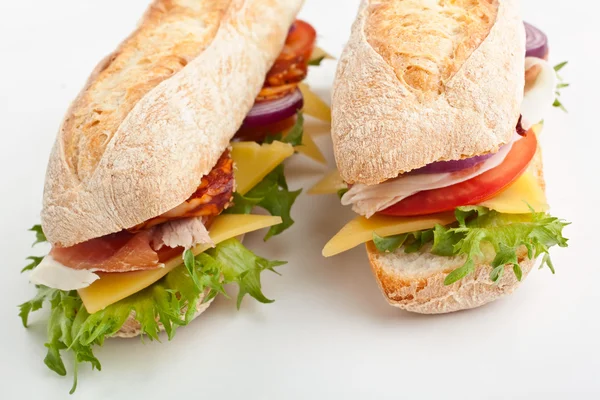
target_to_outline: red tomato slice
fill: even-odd
[[[505,189],[520,176],[524,173],[537,151],[537,139],[535,134],[531,129],[525,137],[515,143],[502,164],[482,174],[464,182],[442,188],[419,192],[380,212],[380,214],[395,216],[413,216],[424,215],[453,210],[457,207],[469,205],[475,205],[493,197]]]
[[[296,20],[290,29],[283,49],[266,77],[265,86],[277,86],[302,81],[306,76],[310,57],[313,51],[316,39],[316,30],[309,24],[300,20]]]

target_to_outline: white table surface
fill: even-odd
[[[293,213],[297,222],[288,233],[263,244],[261,234],[249,235],[247,245],[263,256],[290,261],[281,271],[284,275],[264,274],[264,292],[278,301],[266,306],[247,298],[238,313],[234,301],[220,298],[193,325],[179,330],[173,342],[143,343],[139,340],[111,340],[95,352],[102,363],[102,372],[80,367],[79,388],[72,398],[91,399],[173,398],[274,399],[337,398],[353,399],[414,398],[478,399],[483,398],[600,399],[600,304],[599,219],[598,116],[600,24],[588,1],[528,0],[523,5],[525,18],[543,28],[550,37],[552,62],[571,61],[563,75],[572,85],[561,97],[570,114],[555,111],[547,117],[543,138],[548,194],[553,213],[574,223],[565,230],[572,246],[552,252],[557,275],[548,270],[534,271],[516,294],[477,310],[433,317],[414,315],[389,307],[380,294],[361,248],[330,259],[321,258],[321,247],[353,214],[340,206],[336,197],[300,197]],[[43,248],[30,249],[32,234],[26,230],[39,221],[44,175],[49,151],[62,116],[96,62],[130,32],[147,4],[145,0],[4,1],[0,9],[0,100],[1,242],[4,275],[0,292],[0,399],[66,399],[72,380],[58,377],[43,364],[45,335],[44,315],[33,315],[29,331],[21,326],[16,305],[30,298],[35,290],[19,272],[26,256],[43,253]],[[316,25],[320,45],[338,56],[349,33],[358,0],[308,0],[300,16]],[[325,169],[299,158],[289,164],[292,187],[309,187]],[[336,63],[331,62],[311,71],[309,82],[328,100]],[[333,166],[328,136],[317,138]]]

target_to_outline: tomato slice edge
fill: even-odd
[[[314,48],[316,40],[316,31],[311,25],[304,21],[297,19],[294,23],[294,29],[290,31],[286,39],[283,49],[267,74],[265,81],[265,86],[278,86],[286,84],[298,82],[304,79],[307,73],[309,60]]]

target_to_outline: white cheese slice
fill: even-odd
[[[554,68],[546,61],[542,59],[534,57],[527,57],[525,60],[525,67],[526,71],[536,66],[542,67],[534,84],[525,92],[521,108],[522,121],[521,122],[523,128],[527,130],[544,119],[545,115],[550,111],[556,98],[556,89],[558,81]]]
[[[99,278],[98,275],[88,270],[78,270],[67,267],[57,261],[52,256],[46,255],[41,262],[32,272],[29,277],[30,281],[37,285],[43,285],[49,287],[67,291],[80,289],[88,286]]]

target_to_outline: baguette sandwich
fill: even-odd
[[[87,362],[99,370],[101,365],[91,350],[109,337],[131,337],[142,334],[155,340],[163,329],[171,340],[177,327],[185,325],[204,311],[226,283],[238,284],[238,308],[245,293],[264,303],[272,302],[261,292],[260,273],[285,263],[260,258],[239,242],[245,233],[269,227],[265,240],[291,226],[290,209],[300,191],[288,191],[282,163],[303,143],[303,96],[300,89],[315,47],[316,32],[308,23],[294,19],[303,2],[299,0],[221,0],[174,1],[154,0],[136,30],[111,54],[100,63],[66,114],[50,156],[45,184],[41,226],[34,226],[38,241],[48,241],[52,248],[46,257],[30,257],[30,281],[37,285],[38,295],[20,306],[23,323],[27,327],[29,313],[50,304],[46,365],[62,376],[67,371],[60,352],[73,354],[76,374],[78,363]],[[250,215],[252,208],[261,207],[272,215]]]
[[[527,34],[518,11],[518,0],[441,1],[411,0],[363,0],[346,47],[340,59],[332,95],[332,140],[338,169],[312,189],[312,193],[339,192],[342,204],[351,206],[360,216],[343,228],[323,249],[324,256],[332,256],[364,243],[374,275],[386,300],[393,306],[419,313],[444,313],[478,307],[513,291],[539,258],[554,271],[548,252],[550,247],[568,245],[562,233],[565,222],[549,215],[544,189],[541,152],[538,139],[544,114],[556,104],[557,74],[547,62],[547,41],[542,32],[527,24]]]

